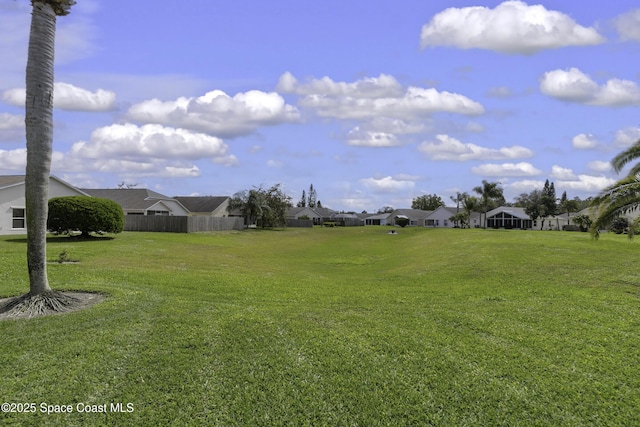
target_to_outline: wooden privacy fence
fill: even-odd
[[[134,215],[125,215],[125,222],[124,231],[172,232],[177,233],[187,233],[213,231],[244,230],[244,223],[243,218],[237,217],[217,217],[195,216],[156,216]]]
[[[292,227],[309,228],[313,227],[313,220],[294,219],[289,218],[291,219],[286,219],[286,226],[288,227]]]

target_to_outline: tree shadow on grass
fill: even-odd
[[[46,240],[48,244],[64,243],[75,242],[88,242],[107,241],[112,240],[116,237],[110,236],[92,236],[85,237],[78,235],[72,236],[48,236]],[[20,237],[18,238],[10,238],[3,240],[11,243],[27,243],[27,237]]]

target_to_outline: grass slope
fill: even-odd
[[[53,237],[47,247],[52,261],[64,250],[81,263],[49,265],[50,282],[55,289],[101,291],[111,295],[106,301],[85,311],[37,319],[0,321],[0,402],[36,403],[36,414],[0,412],[0,425],[362,425],[511,425],[594,426],[635,425],[640,419],[640,283],[637,241],[628,242],[624,236],[604,235],[597,243],[582,233],[475,230],[402,229],[398,235],[388,235],[384,227],[338,229],[296,229],[205,234],[124,233],[112,240],[82,242]],[[28,288],[24,241],[6,236],[0,240],[0,297],[24,293]],[[134,404],[131,413],[79,413],[77,405],[100,405],[118,402]],[[74,405],[72,414],[42,414],[42,405]]]

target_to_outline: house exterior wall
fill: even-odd
[[[148,215],[153,212],[164,212],[168,211],[169,216],[189,216],[189,212],[180,204],[175,201],[169,200],[162,200],[148,208],[146,214]]]
[[[7,235],[26,234],[26,228],[17,228],[13,227],[13,215],[14,209],[24,209],[25,205],[25,185],[22,183],[17,185],[0,189],[0,235]],[[49,184],[49,198],[57,197],[86,195],[85,194],[66,185],[54,179],[50,179]]]
[[[429,227],[450,228],[454,227],[455,223],[449,219],[453,215],[450,210],[444,207],[439,207],[425,218],[424,225],[425,227]]]
[[[230,199],[228,198],[218,206],[211,214],[212,217],[228,217],[229,213],[227,209],[228,208]]]

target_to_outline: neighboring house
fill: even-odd
[[[349,226],[360,226],[365,225],[364,221],[356,214],[344,213],[338,213],[334,215],[331,220],[339,224]]]
[[[449,219],[456,214],[457,207],[445,207],[441,206],[436,209],[429,214],[425,219],[424,227],[428,227],[451,228],[455,226],[455,222]],[[461,209],[460,212],[464,212]]]
[[[409,226],[424,226],[427,216],[434,211],[427,211],[415,209],[395,209],[388,217],[388,221],[387,221],[389,225],[395,225],[395,218],[399,216],[406,216],[409,220]]]
[[[525,229],[533,229],[534,225],[529,215],[525,213],[524,208],[516,207],[506,207],[502,206],[494,209],[487,212],[486,217],[486,224],[487,228]]]
[[[0,235],[19,234],[26,234],[25,200],[25,175],[6,175],[0,177]],[[87,196],[88,194],[80,190],[60,179],[52,175],[49,181],[49,197],[76,196]]]
[[[564,226],[571,223],[571,219],[575,214],[568,216],[566,214],[554,216],[549,216],[532,220],[529,215],[525,212],[524,208],[518,207],[499,207],[487,212],[487,228],[525,229],[540,230],[562,230]]]
[[[370,214],[362,216],[361,217],[364,221],[366,226],[367,225],[388,225],[388,221],[389,219],[390,213],[381,213],[377,214]]]
[[[216,197],[212,196],[199,196],[195,197],[177,196],[172,198],[180,203],[189,211],[192,216],[203,216],[220,217],[235,216],[230,214],[227,209],[231,198],[227,196],[220,196]]]
[[[336,214],[336,212],[330,209],[326,208],[295,207],[294,207],[287,209],[286,214],[286,219],[299,219],[302,217],[307,217],[312,220],[314,224],[321,224],[324,222],[333,221],[333,218]]]
[[[126,215],[144,215],[151,216],[155,215],[168,216],[189,216],[189,210],[178,201],[174,199],[148,189],[83,189],[81,190],[92,196],[113,200],[121,206]]]
[[[287,219],[296,219],[307,218],[313,221],[314,224],[319,224],[322,219],[321,215],[316,212],[311,208],[307,207],[293,207],[286,210],[286,215],[285,213]]]

